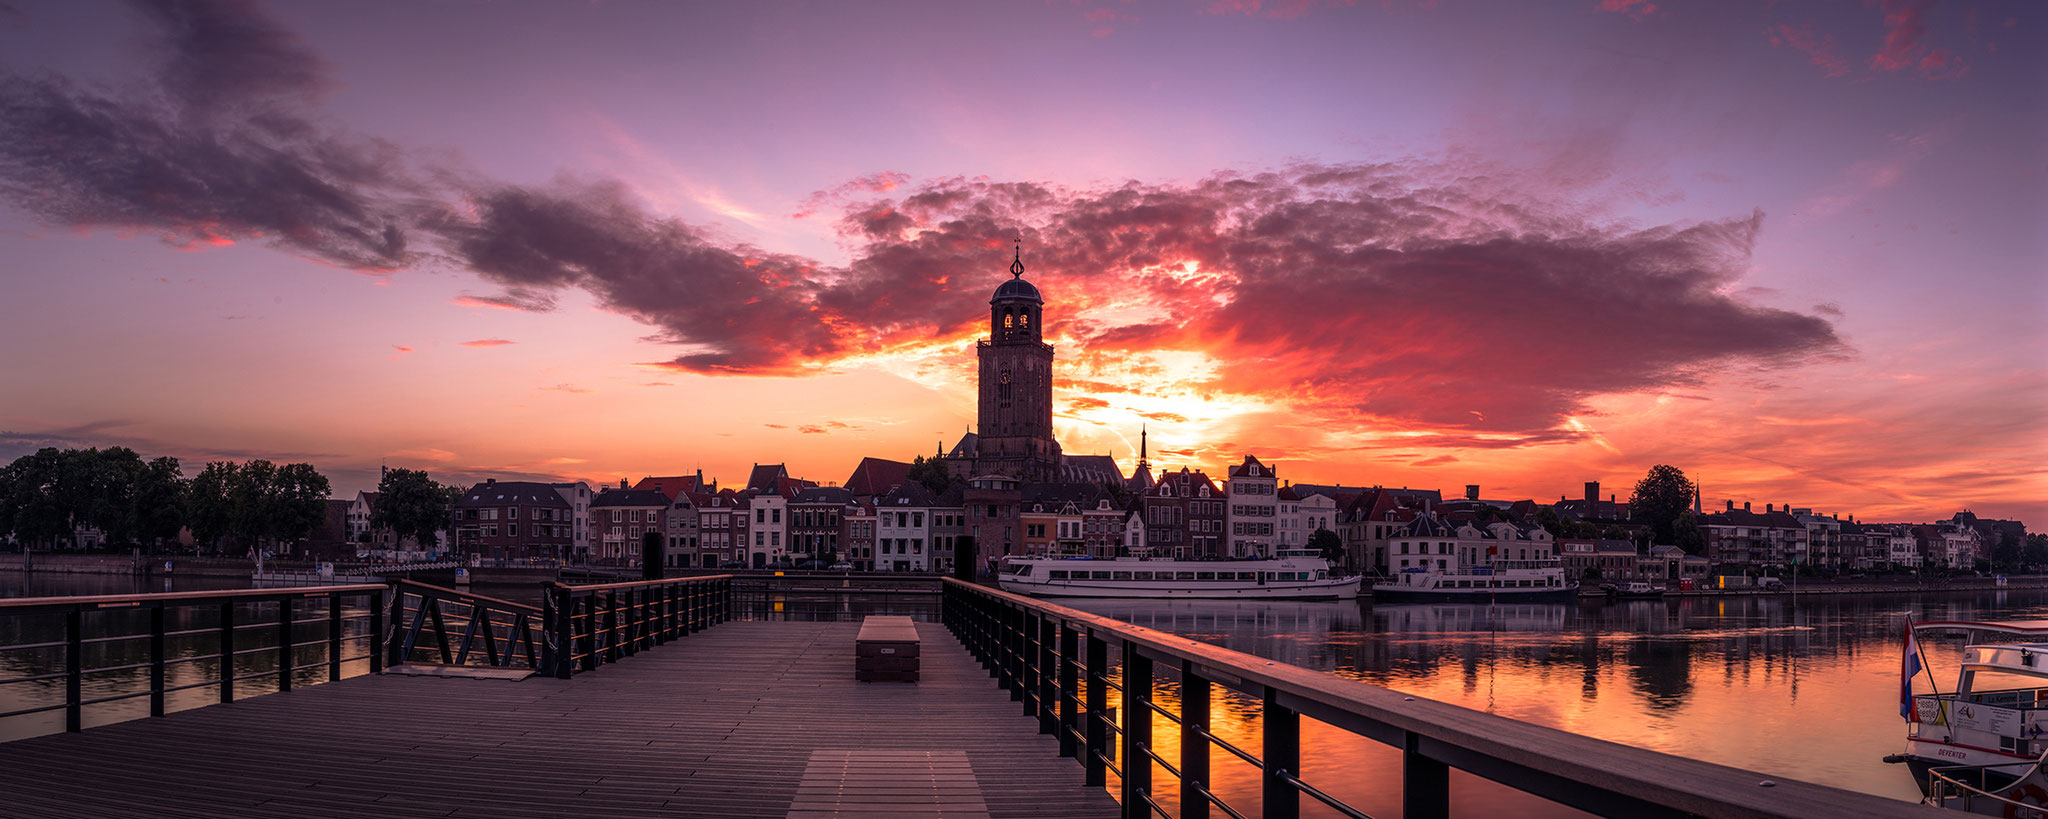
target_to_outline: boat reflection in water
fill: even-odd
[[[2007,590],[1937,595],[1681,598],[1604,603],[1416,604],[1365,606],[1353,603],[1129,600],[1062,600],[1063,605],[1464,707],[1638,747],[1904,800],[1918,800],[1919,790],[1902,769],[1880,761],[1899,747],[1898,643],[1907,616],[1920,620],[2048,618],[2048,591]],[[1304,719],[1306,779],[1374,815],[1399,814],[1400,758],[1395,749]],[[1453,771],[1454,811],[1468,814],[1571,815],[1576,812]],[[1218,735],[1247,749],[1258,746],[1257,703],[1218,689],[1214,718]],[[1232,805],[1257,803],[1256,772],[1220,751],[1212,756],[1216,787],[1230,789]],[[1161,748],[1176,747],[1174,727],[1162,718],[1153,726]],[[1930,661],[1952,660],[1953,647],[1928,645]],[[1162,703],[1178,708],[1178,690],[1161,684]]]

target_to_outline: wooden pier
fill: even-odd
[[[1090,817],[1117,815],[1118,803],[1100,787],[1085,787],[1074,761],[1060,758],[1058,740],[1042,734],[941,625],[917,624],[927,650],[918,684],[854,682],[855,623],[731,622],[569,680],[533,676],[519,681],[380,674],[97,728],[0,744],[0,812],[19,817],[214,817],[227,816],[460,817],[660,816],[813,817],[833,816]]]

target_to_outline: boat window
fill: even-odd
[[[1113,573],[1113,579],[1120,580],[1129,580],[1133,579],[1132,572],[1126,571],[1117,571]]]
[[[1106,580],[1111,578],[1111,572],[1107,571],[1094,571],[1090,573],[1092,579],[1101,580]]]
[[[1015,574],[1018,576],[1027,576],[1031,575],[1033,567],[1031,564],[1022,564],[1016,566]]]
[[[1328,574],[1327,570],[1317,570],[1315,574],[1316,580],[1324,580],[1328,578]]]
[[[1175,574],[1175,579],[1182,580],[1192,580],[1196,579],[1196,573],[1191,571],[1182,571]]]
[[[1213,572],[1195,572],[1195,580],[1215,580],[1217,575]]]
[[[1064,570],[1052,570],[1049,575],[1049,579],[1056,580],[1061,580],[1068,579],[1068,572]]]
[[[1133,573],[1133,580],[1148,581],[1153,579],[1153,573],[1149,571],[1141,571]]]

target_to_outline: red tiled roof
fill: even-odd
[[[884,494],[907,480],[912,464],[872,457],[864,457],[843,485],[857,495],[868,496]]]

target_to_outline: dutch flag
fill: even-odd
[[[1900,713],[1902,718],[1910,722],[1919,721],[1913,697],[1912,680],[1922,669],[1921,658],[1912,622],[1909,618],[1905,631],[1900,694]]]

